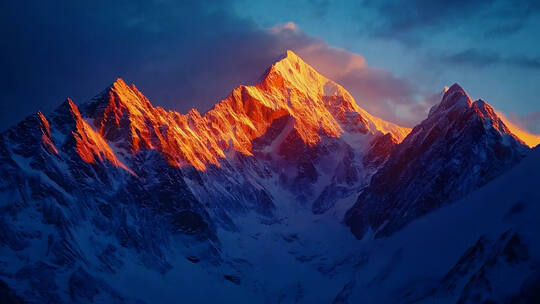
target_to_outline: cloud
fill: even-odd
[[[484,37],[489,38],[497,38],[503,36],[507,36],[511,34],[515,33],[522,29],[524,25],[524,21],[511,21],[507,23],[495,25],[490,28],[486,29],[484,32]]]
[[[449,55],[441,55],[441,60],[447,63],[453,64],[457,64],[476,68],[480,68],[496,64],[501,64],[528,69],[540,69],[540,58],[532,58],[524,56],[508,56],[506,57],[494,52],[478,50],[479,49],[471,48]]]
[[[508,64],[524,68],[536,69],[540,69],[540,57],[532,58],[524,56],[511,56],[513,57],[503,58],[502,62]]]
[[[251,43],[263,47],[270,40],[259,36],[260,32],[249,20],[242,20],[228,13],[227,3],[216,2],[210,5],[196,1],[110,1],[98,0],[89,2],[67,1],[32,1],[26,2],[12,1],[2,2],[0,10],[0,29],[5,43],[0,50],[0,63],[5,71],[0,76],[1,107],[0,112],[1,129],[14,123],[29,113],[41,109],[47,111],[54,109],[65,97],[70,96],[79,102],[91,97],[119,76],[138,84],[155,103],[180,110],[186,110],[193,106],[206,107],[209,102],[227,94],[230,89],[255,70],[264,70],[266,63],[258,54],[249,53]]]
[[[30,3],[13,1],[3,3],[0,25],[4,39],[11,42],[0,49],[0,62],[6,71],[0,75],[1,105],[0,112],[1,130],[38,110],[51,111],[66,97],[73,97],[77,103],[92,97],[118,76],[136,84],[155,104],[186,113],[192,106],[204,112],[238,85],[254,83],[268,67],[288,49],[292,49],[325,75],[344,85],[367,110],[380,117],[409,125],[421,117],[411,117],[407,107],[418,107],[418,89],[408,80],[397,77],[388,71],[369,67],[361,55],[329,46],[323,41],[304,34],[293,22],[269,28],[260,28],[250,21],[231,14],[227,3],[217,2],[212,5],[196,2],[155,1],[134,1],[51,2],[35,1]],[[397,114],[394,105],[402,106]]]
[[[445,30],[454,29],[465,24],[472,25],[468,28],[473,28],[482,32],[484,37],[498,37],[512,34],[522,29],[530,17],[540,12],[540,5],[538,1],[532,0],[464,0],[450,1],[412,0],[405,5],[399,2],[387,0],[379,1],[369,0],[364,2],[366,7],[375,11],[378,16],[373,24],[368,29],[369,35],[389,39],[395,39],[409,45],[419,43],[428,37],[427,33],[439,33]]]
[[[474,49],[468,49],[454,54],[448,55],[443,55],[441,59],[446,62],[452,64],[469,65],[473,67],[484,67],[500,61],[501,60],[500,56],[494,53],[486,52],[482,52],[478,50]]]

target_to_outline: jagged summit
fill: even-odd
[[[343,95],[348,101],[350,100],[350,107],[359,108],[354,99],[343,87],[333,81],[322,75],[293,51],[287,50],[285,54],[271,66],[261,84],[269,83],[271,85],[275,85],[277,81],[282,80],[289,85],[299,89],[311,95],[320,95],[324,96]]]
[[[473,102],[463,88],[459,84],[455,83],[445,91],[440,103],[432,107],[427,119],[421,124],[425,126],[430,125],[435,125],[441,121],[451,121],[457,119],[467,120],[473,118],[478,118],[493,129],[503,135],[512,137],[518,141],[522,141],[507,125],[508,122],[503,120],[496,112],[486,101],[479,99]],[[462,115],[465,113],[470,113],[467,115]]]
[[[446,89],[444,94],[440,103],[434,106],[430,109],[429,116],[432,116],[435,112],[439,112],[446,111],[452,108],[463,108],[470,107],[472,103],[470,98],[462,87],[459,84],[455,83],[447,89]]]
[[[205,169],[208,164],[219,165],[219,159],[224,158],[227,151],[231,149],[246,155],[252,155],[252,141],[264,135],[277,118],[290,117],[292,124],[292,129],[306,145],[316,145],[324,136],[339,137],[345,133],[352,133],[360,136],[368,133],[372,136],[390,133],[399,143],[411,129],[401,127],[373,116],[359,107],[354,99],[344,88],[323,76],[292,51],[287,51],[285,56],[273,64],[264,78],[259,84],[252,86],[239,86],[233,90],[231,94],[203,115],[195,110],[182,114],[153,106],[147,98],[133,85],[127,84],[119,77],[106,89],[89,102],[81,106],[82,115],[90,119],[97,132],[107,141],[112,143],[122,151],[132,154],[141,150],[152,149],[160,151],[175,165],[190,164],[199,169]]]
[[[289,49],[286,50],[286,51],[279,56],[277,58],[271,66],[270,68],[276,64],[277,63],[283,61],[291,60],[294,61],[299,59],[302,60],[295,52]]]
[[[288,49],[280,56],[279,56],[271,66],[270,68],[281,62],[286,61],[288,61],[294,63],[300,61],[304,63],[305,63],[302,58],[293,51],[289,49]]]
[[[126,83],[124,79],[120,77],[118,77],[114,79],[114,81],[103,91],[115,91],[119,92],[132,90],[132,91],[140,93],[134,84],[130,84]]]
[[[286,54],[272,65],[262,82],[255,87],[265,90],[270,90],[281,87],[294,88],[297,92],[301,92],[309,97],[301,104],[288,103],[293,112],[302,107],[313,109],[317,109],[317,111],[313,111],[314,117],[319,117],[320,113],[330,112],[333,117],[337,116],[341,123],[341,127],[348,124],[344,122],[344,117],[348,115],[348,119],[352,118],[350,114],[344,114],[355,112],[364,120],[364,129],[371,131],[377,130],[383,133],[390,133],[397,141],[401,141],[411,130],[408,128],[402,127],[373,116],[360,107],[349,92],[338,84],[322,75],[295,53],[291,50],[287,50]],[[339,134],[342,132],[339,127],[333,134]],[[304,102],[309,100],[315,103]]]
[[[119,77],[115,78],[115,79],[111,85],[112,86],[128,86],[126,82],[120,77]]]
[[[381,237],[391,235],[418,217],[452,202],[480,187],[520,161],[528,153],[528,147],[509,130],[490,105],[482,100],[472,102],[463,89],[455,83],[444,95],[440,103],[432,108],[428,117],[413,129],[409,135],[399,144],[394,147],[386,162],[373,177],[370,184],[360,195],[356,204],[348,212],[346,220],[354,234],[361,239],[369,230],[377,237]]]
[[[462,92],[460,93],[466,95],[466,94],[464,90],[458,83],[454,83],[449,87],[448,88],[445,92],[446,93],[452,94],[454,92]]]
[[[272,74],[278,74],[290,83],[301,88],[308,90],[316,89],[329,81],[329,80],[320,74],[313,68],[291,50],[287,50],[286,55],[271,66],[267,78],[276,76]]]
[[[97,159],[102,155],[111,160],[144,150],[157,150],[174,166],[191,165],[203,171],[209,165],[220,166],[220,160],[226,157],[228,151],[235,151],[245,155],[253,155],[253,141],[264,135],[277,120],[289,119],[291,125],[290,134],[282,135],[299,139],[304,145],[315,146],[325,137],[339,138],[345,134],[351,140],[367,136],[365,141],[369,142],[371,138],[388,133],[399,143],[411,130],[375,117],[360,108],[352,96],[341,86],[323,76],[293,52],[289,50],[284,57],[273,64],[263,80],[255,86],[239,86],[228,96],[203,115],[194,109],[184,114],[154,106],[134,85],[128,85],[122,78],[118,78],[103,91],[88,102],[77,107],[70,99],[58,109],[56,117],[62,112],[65,120],[69,115],[74,122],[71,126],[90,136],[80,138],[91,138],[100,146],[93,150]],[[90,161],[88,154],[80,156]]]
[[[285,57],[288,58],[296,60],[301,58],[295,53],[291,50],[289,49],[287,49],[285,53]]]
[[[140,112],[141,110],[154,107],[149,100],[137,89],[134,84],[129,85],[121,78],[116,78],[113,83],[83,106],[89,108],[90,111],[94,111],[97,108],[109,107],[113,102],[116,107],[123,107],[134,112]]]

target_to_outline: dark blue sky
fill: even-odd
[[[483,98],[521,125],[540,134],[540,1],[434,1],[422,0],[400,1],[291,1],[272,0],[264,1],[121,1],[4,1],[0,2],[1,63],[4,70],[0,77],[0,129],[5,129],[36,110],[51,111],[68,96],[80,103],[95,95],[118,76],[136,84],[154,104],[185,112],[192,107],[205,111],[240,83],[253,83],[275,59],[287,49],[292,49],[321,72],[340,83],[356,97],[359,104],[374,114],[386,119],[411,126],[423,118],[427,110],[439,97],[444,86],[458,81],[473,98]]]

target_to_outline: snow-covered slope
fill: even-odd
[[[259,85],[238,87],[204,115],[195,110],[182,114],[153,106],[137,88],[119,79],[89,102],[79,105],[68,99],[53,112],[34,114],[0,135],[0,300],[9,303],[237,303],[319,303],[357,301],[373,303],[408,301],[399,291],[420,279],[425,288],[409,289],[414,298],[440,296],[451,286],[454,293],[473,294],[484,281],[470,280],[462,265],[484,265],[482,261],[498,256],[511,244],[518,265],[528,265],[522,253],[528,235],[505,234],[499,241],[488,237],[480,241],[473,253],[473,262],[463,251],[479,239],[473,233],[442,259],[443,263],[434,273],[418,271],[409,264],[424,265],[416,249],[429,254],[434,231],[428,227],[432,217],[453,209],[443,208],[416,221],[389,238],[358,241],[341,222],[375,172],[397,161],[396,147],[415,146],[415,139],[437,130],[438,122],[473,111],[480,119],[457,120],[456,147],[480,136],[489,167],[482,184],[505,172],[527,152],[481,101],[473,105],[467,101],[463,111],[443,106],[449,98],[433,111],[428,119],[412,131],[372,116],[363,110],[345,89],[318,73],[291,51],[268,69]],[[482,222],[481,233],[502,235],[495,217]],[[418,169],[436,175],[423,161],[414,161]],[[428,153],[434,163],[440,164],[441,149]],[[407,247],[406,240],[425,243],[414,248]],[[434,284],[424,284],[425,275],[437,279]],[[473,282],[467,292],[459,286],[465,281]],[[452,245],[444,242],[433,244],[433,249]],[[388,290],[399,292],[395,297],[386,298]],[[470,209],[478,203],[456,203]],[[480,184],[460,194],[456,199],[477,188]],[[409,231],[420,224],[423,232]],[[516,180],[522,178],[519,170],[512,176]],[[388,184],[388,190],[394,190],[399,184]],[[528,166],[538,166],[533,157]],[[462,262],[451,269],[462,254]],[[491,269],[488,278],[499,273]],[[482,158],[471,159],[483,165]],[[485,128],[477,129],[480,120]],[[441,233],[441,240],[450,237]]]
[[[536,303],[540,298],[540,241],[537,231],[540,231],[540,190],[540,149],[536,148],[520,163],[508,172],[457,202],[433,212],[413,222],[391,237],[364,242],[362,246],[369,252],[370,261],[358,269],[348,285],[356,286],[349,291],[348,300],[352,302],[386,303]]]

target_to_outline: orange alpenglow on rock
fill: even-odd
[[[42,135],[42,143],[46,150],[51,153],[58,154],[58,150],[57,149],[53,143],[52,138],[51,140],[50,124],[46,118],[40,110],[37,114],[39,118],[41,131]]]
[[[106,160],[131,172],[119,159],[120,155],[134,154],[142,150],[152,149],[161,153],[172,166],[192,166],[199,170],[206,170],[208,165],[220,167],[220,159],[226,158],[230,152],[237,152],[248,156],[253,155],[253,141],[263,136],[277,119],[284,118],[289,122],[285,127],[288,133],[280,137],[281,142],[293,132],[305,145],[312,146],[320,142],[323,137],[340,137],[346,134],[348,138],[360,138],[364,135],[390,134],[393,142],[400,143],[412,130],[374,117],[358,106],[355,100],[343,87],[321,75],[292,51],[287,51],[286,55],[270,67],[260,83],[253,86],[240,85],[228,96],[202,116],[195,108],[184,114],[156,107],[133,85],[128,85],[120,78],[93,100],[83,106],[86,120],[81,115],[76,105],[69,98],[66,102],[76,123],[73,135],[76,141],[76,149],[82,159],[90,163]],[[540,137],[522,130],[505,119],[506,126],[517,136],[531,147],[538,144]],[[49,125],[44,116],[40,114],[44,146],[53,153],[59,153],[50,138]]]
[[[152,149],[161,152],[170,164],[177,166],[191,165],[200,170],[206,170],[208,165],[220,166],[220,161],[231,151],[252,155],[252,142],[263,135],[276,119],[288,117],[292,124],[292,128],[305,144],[312,146],[320,142],[323,136],[338,137],[345,133],[361,136],[365,134],[389,134],[399,143],[411,130],[375,117],[358,106],[354,99],[344,88],[320,74],[291,51],[287,51],[286,56],[271,66],[261,83],[254,86],[240,85],[204,115],[193,109],[184,114],[154,106],[134,85],[129,86],[120,78],[88,104],[83,105],[88,122],[81,118],[77,107],[69,100],[77,121],[77,150],[82,159],[88,162],[106,159],[117,166],[126,167],[113,152],[133,154],[141,150]]]
[[[233,151],[252,156],[252,140],[262,136],[276,119],[288,116],[292,121],[292,127],[305,144],[314,145],[320,142],[322,136],[338,137],[345,132],[361,134],[389,133],[399,142],[410,132],[409,128],[401,127],[373,116],[358,106],[353,98],[344,88],[320,74],[291,51],[287,51],[286,56],[271,66],[261,83],[254,86],[239,86],[232,91],[230,95],[218,103],[203,116],[194,108],[186,114],[165,110],[160,107],[154,107],[146,97],[133,85],[129,86],[120,77],[107,90],[85,106],[88,114],[101,138],[119,149],[133,154],[146,149],[154,149],[161,152],[172,165],[179,166],[191,165],[200,170],[205,170],[208,165],[220,166],[219,160],[226,157],[228,151]]]
[[[71,131],[73,137],[75,141],[75,145],[76,151],[81,158],[83,160],[88,163],[96,163],[96,161],[102,161],[106,160],[115,166],[123,168],[131,172],[123,163],[119,161],[111,148],[98,132],[97,132],[83,119],[79,110],[72,100],[68,98],[62,106],[69,113],[75,124],[74,130]]]

